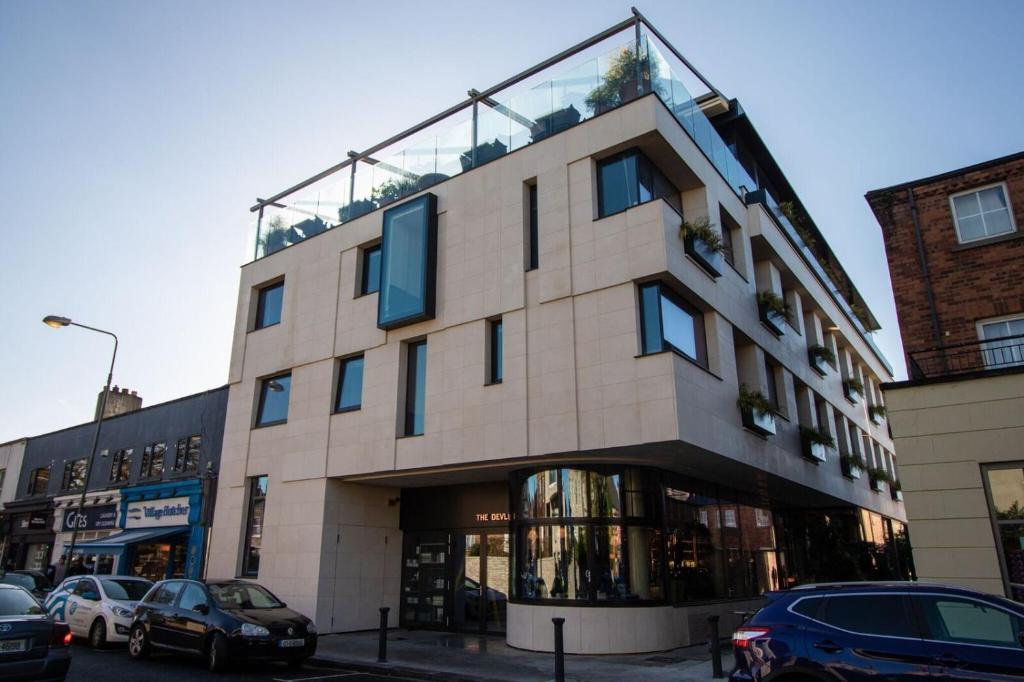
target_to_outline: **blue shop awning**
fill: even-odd
[[[96,551],[105,550],[120,550],[129,545],[166,537],[177,534],[190,532],[191,528],[187,525],[179,526],[127,530],[104,538],[88,542],[76,543],[76,549],[80,548],[84,550]]]

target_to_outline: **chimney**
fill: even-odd
[[[120,388],[114,385],[107,396],[106,406],[103,417],[106,418],[138,410],[142,407],[142,397],[137,395],[137,392],[133,390],[129,392],[129,388]],[[96,405],[94,420],[99,419],[100,407],[103,397],[103,391],[101,390],[98,395]]]

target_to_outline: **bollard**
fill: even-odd
[[[388,617],[389,607],[380,607],[380,616],[379,639],[378,653],[377,662],[387,662],[386,652],[387,641],[386,639],[388,623]]]
[[[724,677],[723,671],[721,645],[719,633],[719,615],[712,615],[708,617],[710,633],[710,642],[713,678],[717,679]]]
[[[565,618],[556,617],[551,619],[554,625],[554,642],[555,664],[555,682],[565,682],[563,629]]]

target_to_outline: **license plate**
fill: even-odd
[[[304,639],[286,639],[281,641],[280,639],[279,646],[283,648],[291,648],[302,647],[306,644]]]
[[[17,639],[15,640],[0,640],[0,653],[8,653],[23,652],[27,650],[27,646],[28,640],[24,639]]]

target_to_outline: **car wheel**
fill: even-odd
[[[208,667],[211,672],[221,672],[226,668],[228,661],[228,641],[224,634],[218,632],[214,634],[209,646],[208,657]]]
[[[140,625],[134,625],[130,632],[128,649],[131,657],[137,659],[142,659],[148,656],[150,647],[145,629]]]
[[[106,624],[104,618],[98,618],[93,624],[90,630],[89,637],[89,641],[91,646],[96,649],[103,649],[107,643],[107,637]]]

